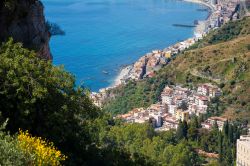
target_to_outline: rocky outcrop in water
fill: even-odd
[[[24,47],[31,49],[36,51],[39,57],[46,59],[52,59],[52,54],[51,56],[49,45],[50,36],[47,26],[46,28],[46,23],[44,15],[44,8],[42,4],[39,0],[1,0],[0,3],[0,41],[3,42],[7,40],[10,36],[17,42],[23,43]]]

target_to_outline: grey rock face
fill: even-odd
[[[11,37],[17,42],[23,43],[24,47],[31,49],[36,51],[39,56],[46,59],[52,59],[52,54],[51,56],[49,45],[50,35],[47,29],[44,14],[44,8],[42,4],[39,0],[1,0],[0,3],[0,41],[2,42],[8,40],[9,37]]]

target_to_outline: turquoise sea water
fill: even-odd
[[[46,17],[50,22],[54,22],[60,25],[62,29],[66,32],[66,36],[58,36],[52,37],[50,45],[54,60],[55,65],[64,65],[66,69],[73,73],[76,77],[78,85],[82,83],[94,91],[110,85],[118,73],[122,65],[131,64],[146,53],[154,49],[162,49],[179,41],[193,36],[193,28],[174,27],[172,24],[193,24],[194,20],[205,20],[209,13],[196,10],[205,7],[200,5],[176,0],[41,0],[44,4]]]

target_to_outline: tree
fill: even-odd
[[[197,128],[194,128],[192,125],[190,128],[189,126],[188,133],[188,139],[192,140],[192,141],[196,140],[198,132]]]
[[[184,119],[183,124],[183,132],[184,138],[187,138],[188,130],[188,125],[186,121]]]
[[[169,153],[167,155],[171,156],[171,160],[166,162],[168,164],[166,165],[174,166],[178,165],[185,166],[196,165],[198,164],[199,166],[199,158],[197,154],[198,153],[195,153],[187,141],[183,140],[180,143],[175,146],[172,146],[168,147],[168,149]]]
[[[46,61],[38,58],[34,52],[23,48],[20,43],[14,43],[11,38],[8,42],[3,44],[0,48],[0,111],[3,119],[9,118],[9,122],[5,129],[9,130],[12,134],[18,132],[19,128],[25,130],[29,130],[32,135],[46,138],[51,141],[65,154],[69,157],[68,163],[69,162],[80,165],[90,159],[89,155],[95,156],[98,151],[89,151],[90,147],[93,143],[93,133],[90,133],[91,129],[95,127],[94,120],[103,114],[99,109],[94,106],[86,94],[84,89],[75,87],[75,78],[61,67],[54,67],[50,61]]]
[[[197,139],[198,135],[198,129],[200,126],[198,120],[198,119],[195,115],[191,120],[188,126],[189,126],[188,129],[188,138],[192,140],[193,141]]]
[[[228,166],[233,166],[234,164],[233,163],[233,159],[231,147],[228,147],[226,151],[225,157],[225,161]]]
[[[220,132],[218,139],[219,147],[218,145],[219,158],[219,162],[222,162],[223,160],[223,155],[224,157],[223,150],[223,144],[222,140],[223,142],[222,135]]]
[[[184,129],[184,126],[181,120],[179,120],[178,129],[177,127],[176,136],[177,140],[180,140],[184,138],[184,131],[183,133]]]
[[[188,108],[187,103],[183,102],[182,102],[180,106],[179,105],[178,109],[187,110]]]
[[[214,132],[219,132],[219,129],[217,121],[215,121],[212,127],[212,130],[217,130]]]
[[[228,130],[228,134],[229,142],[233,143],[233,134],[234,130],[233,132],[233,126],[230,124],[229,123]]]
[[[191,126],[192,126],[196,128],[200,128],[201,126],[201,125],[198,120],[198,118],[199,117],[195,116],[191,119]]]
[[[180,119],[176,133],[176,136],[177,140],[180,140],[184,138],[187,138],[188,130],[188,126],[186,121],[184,119],[183,123]]]
[[[229,125],[228,121],[226,121],[223,126],[223,130],[222,130],[224,135],[227,136],[228,136]]]

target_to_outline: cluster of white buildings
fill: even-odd
[[[125,120],[126,122],[131,123],[144,123],[148,121],[151,121],[154,127],[161,127],[163,122],[163,121],[162,117],[166,115],[167,114],[166,109],[166,107],[165,107],[159,103],[155,104],[154,104],[147,108],[146,109],[142,108],[138,108],[134,109],[126,114],[119,115],[115,118],[121,118]]]
[[[114,97],[115,96],[111,93],[109,93],[109,90],[113,89],[111,88],[113,87],[109,87],[107,88],[103,88],[98,91],[100,92],[91,92],[90,97],[90,98],[96,106],[101,108],[103,106],[103,102],[107,99],[109,98],[110,99]]]
[[[188,121],[193,115],[199,116],[202,114],[206,114],[209,101],[213,98],[221,95],[221,90],[217,87],[213,85],[209,84],[200,84],[196,90],[193,90],[179,86],[166,86],[161,94],[161,101],[156,104],[153,104],[149,107],[145,109],[141,108],[134,109],[128,113],[116,117],[121,118],[130,123],[143,123],[148,121],[152,123],[156,130],[163,130],[176,129],[178,126],[179,120],[184,121]],[[209,119],[207,123],[213,124],[213,122]],[[220,128],[221,126],[220,120],[217,122]],[[210,129],[210,127],[203,127]]]
[[[226,118],[218,117],[212,117],[208,118],[205,122],[201,123],[203,129],[204,128],[205,128],[209,130],[213,128],[212,127],[216,124],[214,123],[217,123],[219,130],[222,131],[224,125],[227,120]]]
[[[171,58],[172,56],[177,54],[182,51],[188,48],[194,44],[198,39],[199,38],[193,37],[192,38],[188,38],[188,39],[177,43],[174,45],[168,47],[163,50],[163,51],[165,54],[167,58]]]
[[[128,73],[126,78],[123,79],[123,83],[125,83],[129,80],[137,80],[142,79],[148,76],[150,77],[154,76],[152,74],[157,70],[167,63],[164,52],[160,50],[153,50],[152,52],[148,53],[140,58],[139,60],[134,63],[131,69]]]
[[[237,7],[240,3],[240,0],[201,0],[201,2],[203,2],[208,5],[211,9],[212,10],[211,14],[207,20],[205,21],[199,21],[200,26],[198,26],[198,28],[196,31],[196,37],[200,38],[204,35],[208,33],[211,29],[215,29],[226,23],[231,20],[235,20],[239,18],[238,12],[237,11]],[[202,28],[199,27],[202,26]]]
[[[155,72],[155,71],[159,70],[163,66],[167,64],[168,60],[178,53],[188,48],[194,44],[198,39],[194,37],[177,43],[162,50],[154,50],[151,52],[143,56],[137,61],[129,68],[126,69],[129,69],[125,75],[124,73],[124,77],[121,78],[121,83],[125,83],[129,80],[138,80],[142,79],[146,77],[153,77]]]

